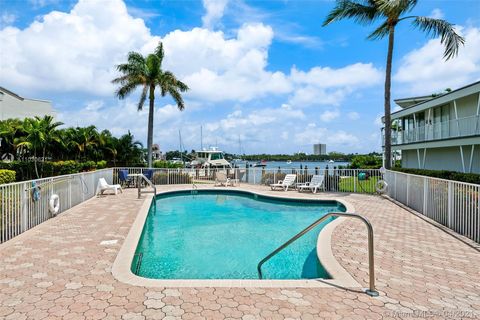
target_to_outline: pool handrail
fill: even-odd
[[[374,264],[374,241],[373,228],[371,224],[368,219],[360,215],[352,213],[344,212],[330,212],[320,218],[304,229],[298,233],[293,237],[284,243],[264,258],[258,263],[257,268],[259,279],[263,279],[263,276],[261,268],[263,264],[269,260],[278,253],[295,241],[310,231],[322,222],[328,218],[334,216],[356,218],[364,222],[367,227],[368,235],[368,249],[369,271],[369,288],[365,290],[365,293],[371,296],[378,296],[379,294],[375,287]]]

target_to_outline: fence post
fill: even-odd
[[[23,183],[21,186],[22,190],[21,191],[21,202],[22,206],[21,213],[21,231],[24,232],[29,229],[28,228],[28,197],[27,184]]]
[[[357,191],[357,184],[358,176],[358,172],[356,172],[355,168],[353,172],[354,174],[353,173],[354,183],[354,193],[358,192]]]
[[[423,180],[424,189],[423,204],[423,214],[426,215],[428,210],[428,189],[429,181],[427,177],[424,177]]]
[[[452,228],[452,224],[453,206],[453,184],[450,180],[448,183],[448,195],[447,193],[448,199],[448,204],[447,219],[448,226],[451,230]]]
[[[410,200],[409,202],[410,198],[410,175],[407,175],[407,208],[410,204]]]

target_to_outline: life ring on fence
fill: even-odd
[[[383,180],[379,180],[375,185],[375,190],[376,188],[377,193],[382,194],[386,192],[388,188],[388,186],[387,182]]]
[[[59,211],[60,207],[60,205],[59,196],[56,194],[52,194],[49,200],[49,212],[53,214],[53,215],[57,215]]]

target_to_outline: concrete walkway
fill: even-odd
[[[363,293],[349,291],[341,288],[149,288],[126,285],[116,280],[111,273],[111,267],[143,200],[137,200],[135,190],[128,190],[121,195],[96,198],[85,202],[5,243],[0,245],[0,319],[264,319],[371,319],[392,318],[467,319],[480,318],[480,252],[472,248],[386,199],[380,197],[355,194],[305,194],[301,197],[327,198],[339,197],[354,205],[356,211],[370,219],[375,231],[376,277],[380,297],[372,298]],[[348,221],[337,227],[333,234],[332,247],[336,259],[359,282],[367,287],[368,279],[366,235],[363,224],[356,221]],[[270,194],[267,188],[258,186],[245,186],[236,188],[254,189]],[[160,186],[159,191],[178,187]],[[280,194],[298,196],[296,191]]]

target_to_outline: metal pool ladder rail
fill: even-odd
[[[140,198],[142,193],[154,193],[154,197],[155,197],[157,193],[156,191],[156,187],[145,175],[141,174],[137,176],[139,178],[137,182],[138,194],[138,198]],[[146,182],[153,190],[147,191],[142,191],[141,186],[141,181],[139,180],[142,180]]]
[[[341,212],[331,212],[320,218],[306,228],[301,231],[294,236],[269,254],[258,263],[257,268],[259,279],[263,278],[262,270],[261,269],[263,264],[269,260],[278,253],[295,241],[310,231],[322,222],[328,218],[334,216],[354,218],[358,219],[365,223],[368,233],[368,249],[369,271],[369,288],[365,290],[365,293],[371,296],[378,296],[379,294],[375,287],[374,264],[374,240],[373,229],[371,223],[363,216],[351,213]]]

